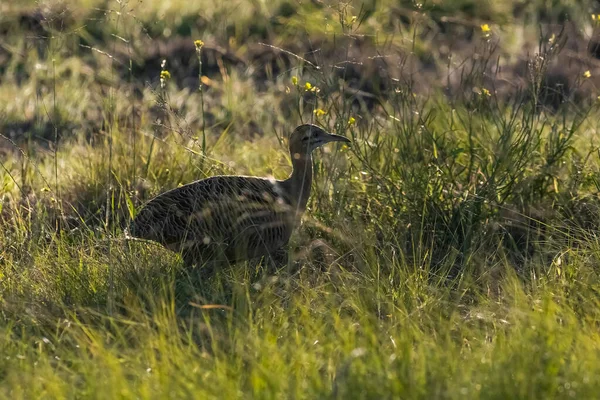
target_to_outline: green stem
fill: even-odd
[[[205,122],[204,101],[203,96],[202,79],[201,81],[202,75],[202,64],[201,51],[201,47],[197,47],[197,51],[199,66],[198,79],[199,77],[199,89],[201,105],[202,121],[202,151],[203,155],[206,155],[206,143]]]

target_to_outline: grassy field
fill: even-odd
[[[571,0],[497,1],[299,1],[13,0],[0,2],[0,398],[352,398],[456,399],[595,398],[600,388],[600,142],[600,20],[598,3]],[[237,264],[201,281],[176,255],[154,244],[125,240],[124,228],[146,200],[168,189],[219,173],[285,177],[291,172],[286,136],[300,123],[314,122],[353,141],[350,146],[329,146],[316,152],[314,189],[303,223],[293,237],[291,268],[272,275],[258,266]]]

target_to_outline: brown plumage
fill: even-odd
[[[286,246],[293,231],[305,209],[310,193],[312,178],[312,150],[332,141],[350,142],[344,137],[331,134],[314,125],[305,124],[296,128],[290,137],[289,142],[293,171],[287,180],[279,180],[241,176],[216,176],[191,183],[164,193],[149,201],[132,222],[130,232],[131,236],[155,241],[174,251],[181,252],[186,264],[201,264],[208,261],[226,261],[230,263],[274,254]]]

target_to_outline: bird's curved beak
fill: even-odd
[[[336,142],[351,143],[351,141],[347,138],[343,136],[338,135],[329,133],[326,138],[327,142]]]

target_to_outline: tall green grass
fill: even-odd
[[[527,28],[531,21],[559,22],[574,5],[565,0],[551,10],[541,1],[521,9],[518,3],[433,2],[429,4],[300,4],[281,2],[273,9],[244,1],[236,11],[226,4],[151,1],[144,9],[128,3],[67,4],[39,22],[48,36],[39,35],[34,49],[19,35],[8,35],[3,47],[12,49],[8,66],[0,65],[0,155],[0,394],[7,398],[594,398],[600,385],[598,324],[600,320],[598,217],[597,95],[585,64],[560,91],[548,83],[549,71],[558,64],[568,37],[548,24],[534,39],[536,54],[513,54],[504,32]],[[292,268],[270,275],[254,264],[234,265],[207,277],[185,267],[179,257],[155,244],[126,240],[122,230],[145,201],[162,191],[208,176],[225,173],[285,177],[291,170],[285,135],[303,121],[317,123],[352,139],[352,146],[319,150],[315,161],[315,182],[307,213],[291,244]],[[411,70],[413,63],[444,63],[432,33],[447,30],[443,39],[470,37],[459,61],[448,61],[448,79],[424,88],[428,72]],[[184,38],[164,64],[138,45]],[[527,57],[522,79],[507,89],[503,69],[514,56]],[[30,32],[16,18],[0,17],[15,32]],[[227,51],[245,57],[243,69],[228,63]],[[204,39],[207,45],[196,54],[194,39]],[[299,29],[314,42],[293,39]],[[13,16],[38,6],[23,3]],[[482,22],[493,24],[490,35],[479,27]],[[586,12],[570,13],[584,23]],[[254,45],[270,49],[268,54],[250,48]]]

